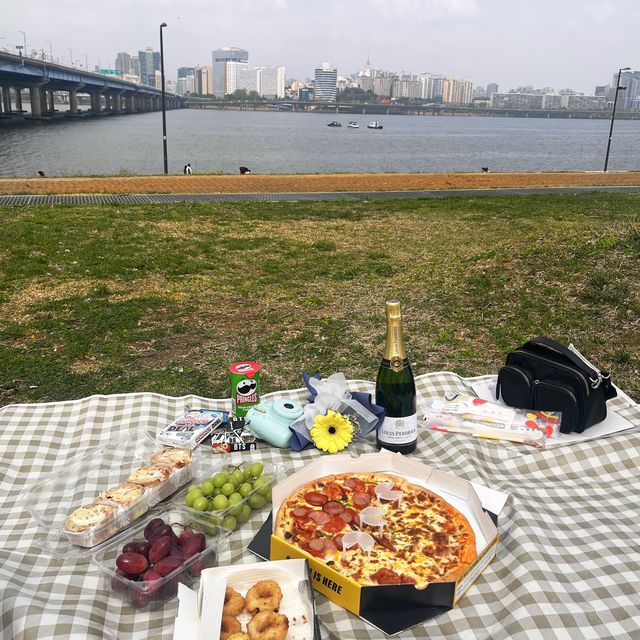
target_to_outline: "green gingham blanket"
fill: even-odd
[[[428,464],[511,495],[497,522],[501,537],[497,556],[454,609],[402,633],[401,637],[457,640],[566,638],[602,640],[640,637],[640,431],[636,428],[622,434],[548,450],[425,430],[420,433],[416,456]],[[88,562],[50,556],[41,551],[38,526],[25,509],[25,493],[85,449],[142,430],[154,434],[181,413],[185,405],[226,409],[229,401],[189,397],[175,398],[146,393],[91,397],[60,403],[11,405],[0,409],[0,590],[2,613],[0,636],[8,640],[83,639],[172,639],[177,598],[155,611],[137,611],[123,604],[103,585],[96,568]],[[383,634],[318,594],[317,609],[324,638],[338,639],[383,638]],[[462,379],[451,373],[432,373],[416,378],[419,403],[453,390],[469,390],[474,379]],[[248,563],[258,561],[246,548],[266,516],[263,510],[230,537],[230,548],[222,563]],[[261,460],[283,465],[288,473],[300,468],[321,452],[314,450],[295,453],[264,446],[256,453]],[[621,396],[611,403],[636,426],[640,426],[640,407]],[[351,380],[351,390],[373,391],[372,383]],[[306,398],[307,390],[300,389],[270,395]],[[357,454],[372,450],[372,445],[362,442],[351,447]]]

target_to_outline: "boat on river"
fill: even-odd
[[[329,125],[326,126],[333,127],[342,127],[341,123],[338,121],[333,121],[327,124]]]
[[[383,125],[381,124],[377,121],[372,121],[368,123],[367,128],[372,129],[379,129],[379,130],[383,129]]]
[[[359,126],[358,122],[354,121],[349,121],[347,125],[348,128],[359,128]]]

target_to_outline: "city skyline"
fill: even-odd
[[[608,84],[618,67],[634,65],[633,26],[640,17],[640,6],[630,0],[608,0],[596,1],[566,0],[562,3],[542,0],[511,3],[500,0],[358,0],[349,1],[255,0],[236,5],[213,0],[166,0],[163,4],[142,0],[132,6],[121,0],[113,0],[106,9],[73,0],[61,0],[53,6],[40,0],[30,0],[5,12],[0,30],[0,46],[12,51],[26,40],[28,48],[83,66],[113,68],[117,52],[159,48],[158,24],[165,21],[165,68],[168,78],[174,79],[178,66],[210,66],[212,50],[232,46],[251,50],[251,63],[270,66],[286,66],[288,79],[313,79],[315,69],[328,61],[342,74],[356,73],[369,60],[373,68],[416,74],[427,72],[472,80],[475,86],[496,82],[504,89],[522,86],[569,88],[591,95],[596,85]]]

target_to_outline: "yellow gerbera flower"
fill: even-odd
[[[329,410],[326,415],[319,415],[314,418],[314,425],[310,431],[310,434],[314,443],[320,450],[331,453],[335,453],[344,449],[353,440],[353,426],[349,419],[343,415],[334,411]]]

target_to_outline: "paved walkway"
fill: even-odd
[[[640,187],[640,172],[609,173],[595,172],[575,173],[495,173],[333,174],[288,175],[282,174],[221,175],[117,176],[112,177],[0,179],[0,195],[157,194],[248,194],[252,194],[353,193],[458,190],[481,189],[543,188],[614,187],[627,186]]]
[[[256,201],[262,202],[326,201],[349,200],[412,199],[423,198],[442,198],[456,196],[493,196],[545,194],[568,194],[602,192],[640,193],[640,186],[590,186],[585,187],[515,188],[457,189],[395,191],[382,191],[267,193],[188,194],[110,194],[76,195],[0,195],[0,206],[52,204],[151,204],[189,202],[195,203]]]

